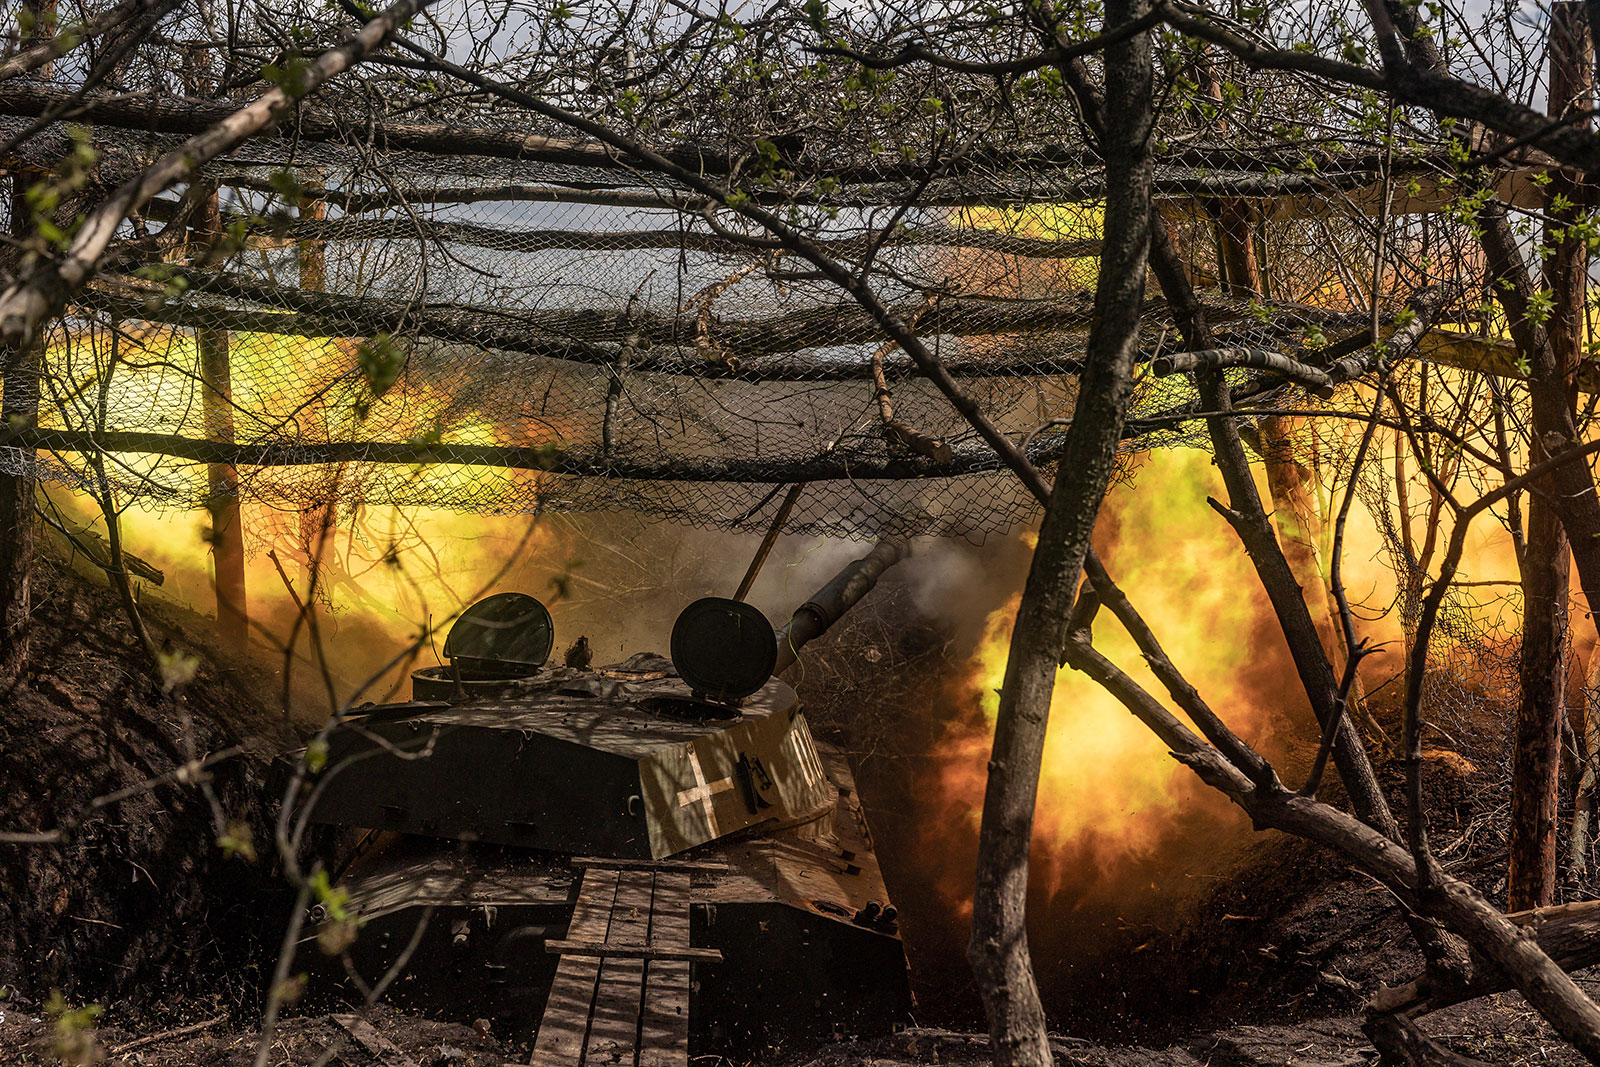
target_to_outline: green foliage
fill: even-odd
[[[260,70],[260,79],[280,89],[290,97],[297,98],[305,94],[309,86],[307,75],[309,64],[302,57],[295,57],[286,61],[282,67],[276,64],[264,64]]]
[[[77,1067],[89,1067],[102,1061],[105,1057],[96,1040],[94,1025],[103,1010],[97,1003],[73,1007],[65,999],[60,990],[53,989],[45,1006],[46,1013],[50,1020],[51,1041],[54,1053],[63,1063]]]
[[[135,276],[144,280],[154,282],[162,286],[160,291],[151,293],[145,297],[144,304],[146,311],[153,313],[160,310],[163,305],[170,301],[180,298],[190,285],[188,278],[173,264],[165,263],[155,263],[142,266],[133,272]]]
[[[1543,324],[1549,319],[1555,308],[1555,299],[1550,290],[1541,288],[1529,296],[1527,306],[1526,316],[1527,320],[1535,324]]]
[[[349,907],[350,896],[346,890],[332,885],[326,870],[318,868],[308,879],[308,884],[317,902],[322,905],[330,918],[340,921],[356,921],[356,915]]]
[[[201,661],[197,657],[181,649],[173,647],[160,650],[157,654],[157,665],[162,682],[163,692],[169,694],[186,686],[193,681]]]
[[[279,169],[270,174],[268,180],[270,185],[275,192],[286,201],[293,202],[298,200],[302,195],[303,187],[294,173],[286,169]]]
[[[307,881],[314,896],[325,912],[326,917],[319,927],[317,937],[319,947],[326,955],[336,955],[346,950],[355,940],[364,921],[351,907],[349,894],[345,889],[332,885],[325,870],[318,868]]]
[[[405,354],[386,330],[377,334],[360,344],[356,353],[357,362],[368,390],[368,395],[357,402],[355,406],[358,417],[365,419],[370,412],[373,403],[382,398],[396,383],[405,365]]]
[[[763,139],[756,142],[754,146],[756,153],[756,162],[755,169],[758,174],[768,174],[780,170],[781,152],[773,141]]]
[[[74,145],[49,176],[27,188],[24,195],[30,213],[32,225],[37,237],[48,248],[61,252],[68,247],[82,222],[81,214],[64,225],[58,222],[57,214],[63,200],[83,189],[90,179],[99,154],[92,144],[90,132],[83,126],[74,124],[67,128]]]
[[[240,859],[249,862],[255,862],[258,858],[254,840],[253,828],[247,823],[240,820],[232,820],[226,826],[223,832],[217,839],[217,844],[227,857]]]

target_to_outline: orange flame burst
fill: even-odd
[[[1096,538],[1108,568],[1156,631],[1170,657],[1238,733],[1271,748],[1276,729],[1288,720],[1309,718],[1282,649],[1261,650],[1270,609],[1233,534],[1205,502],[1217,479],[1205,452],[1178,449],[1152,454],[1142,459],[1138,492],[1125,485],[1113,491],[1103,508]],[[1234,824],[1225,803],[1171,758],[1153,734],[1099,686],[1070,668],[1058,673],[1043,761],[1034,837],[1034,876],[1055,891],[1096,894],[1117,889],[1127,872],[1141,868],[1199,820],[1214,830]],[[1018,596],[990,614],[965,676],[950,695],[963,708],[940,748],[938,777],[950,815],[975,833],[987,775],[987,764]],[[1126,633],[1104,612],[1095,628],[1095,645],[1152,692],[1163,694]],[[950,883],[964,904],[971,872],[955,872]]]

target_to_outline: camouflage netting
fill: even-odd
[[[204,234],[167,257],[186,264],[181,288],[162,270],[104,274],[51,333],[45,350],[41,426],[89,432],[115,459],[109,474],[129,502],[196,509],[207,501],[206,443],[233,444],[242,494],[289,511],[327,502],[422,505],[490,512],[624,508],[699,526],[758,529],[770,521],[788,484],[805,482],[787,530],[862,536],[886,532],[979,535],[1026,520],[1034,504],[954,410],[847,297],[795,257],[749,248],[713,231],[678,188],[623,171],[493,159],[351,152],[342,146],[253,144],[213,172],[224,233],[248,234],[241,248],[208,257]],[[989,415],[1044,463],[1061,443],[1089,323],[1101,216],[1093,171],[1077,168],[1019,190],[930,189],[904,219],[878,255],[879,285]],[[1346,311],[1302,285],[1285,302],[1228,300],[1199,276],[1218,344],[1282,347],[1364,326],[1366,311]],[[1178,377],[1141,383],[1129,449],[1184,441],[1193,426],[1162,418],[1193,404],[1192,383]],[[876,204],[844,195],[833,219],[816,212],[813,233],[832,248],[857,253],[893,216],[893,189]],[[177,141],[170,137],[100,131],[101,169],[131,169]],[[1211,221],[1199,199],[1169,196],[1163,208],[1197,246],[1195,261],[1215,264]],[[886,429],[873,369],[880,362],[895,420],[953,449],[948,464],[917,455]],[[1273,225],[1284,261],[1326,221],[1288,209]],[[72,485],[91,477],[82,457],[64,449],[37,457],[45,478]],[[1180,347],[1172,319],[1154,299],[1145,325],[1148,355]],[[1165,168],[1161,179],[1175,189],[1216,175]],[[188,444],[143,453],[139,433],[171,437]],[[231,387],[231,405],[207,399],[206,381]],[[271,190],[289,175],[299,184],[289,201]],[[13,448],[0,453],[9,472],[29,460]],[[185,208],[171,195],[150,218]],[[43,140],[32,149],[45,158],[64,147]],[[1004,198],[1012,207],[964,206]]]
[[[624,509],[721,530],[766,527],[792,484],[804,484],[787,530],[864,537],[890,532],[980,536],[1028,519],[1035,507],[994,454],[840,285],[726,208],[713,209],[667,176],[673,165],[768,207],[866,281],[925,340],[982,410],[1044,465],[1062,445],[1092,312],[1106,180],[1073,96],[1042,71],[1010,81],[916,64],[879,72],[817,50],[825,41],[884,54],[928,36],[950,55],[989,59],[1036,50],[1028,20],[995,24],[984,5],[943,7],[911,25],[896,7],[771,3],[734,13],[695,5],[513,3],[437,9],[407,32],[463,67],[446,73],[400,45],[323,86],[273,133],[246,141],[132,221],[121,251],[45,338],[40,421],[55,451],[0,450],[0,466],[75,485],[96,477],[85,455],[102,449],[122,503],[196,509],[211,499],[206,463],[234,462],[247,499],[301,512],[327,503],[424,505],[484,512]],[[1422,115],[1410,117],[1405,151],[1383,154],[1378,106],[1295,76],[1247,70],[1183,51],[1163,53],[1155,195],[1206,308],[1215,344],[1311,354],[1365,334],[1376,292],[1382,325],[1460,259],[1448,139]],[[112,188],[281,77],[285,42],[309,55],[346,37],[352,24],[338,6],[289,4],[258,13],[228,11],[228,49],[210,15],[177,13],[118,70],[113,91],[70,97],[92,68],[81,52],[61,59],[50,76],[10,80],[0,108],[0,141],[27,178],[59,172],[80,147],[63,116],[93,123],[91,193]],[[1186,443],[1200,435],[1192,380],[1146,374],[1139,383],[1127,449]],[[1242,206],[1260,277],[1228,284],[1218,240],[1224,203]],[[1270,373],[1230,371],[1240,401],[1303,407],[1307,398]],[[1142,343],[1148,357],[1184,347],[1152,284]],[[590,121],[669,157],[667,166],[574,132]],[[500,80],[522,98],[463,89],[462,72]],[[1373,286],[1377,233],[1390,240]],[[219,218],[200,209],[214,188]]]

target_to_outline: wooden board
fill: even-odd
[[[723,961],[723,954],[717,949],[687,947],[669,947],[653,943],[645,945],[629,945],[564,940],[546,942],[546,952],[566,955],[647,960],[673,960],[714,963]]]
[[[585,870],[567,939],[547,942],[547,950],[562,953],[556,977],[535,1042],[532,1064],[546,1067],[687,1067],[690,960],[710,962],[721,959],[720,952],[690,947],[690,889],[692,873],[712,865],[620,863],[597,861]]]
[[[724,862],[701,862],[664,859],[658,860],[594,857],[576,857],[571,862],[573,866],[589,869],[606,868],[621,870],[681,871],[715,873],[728,872],[731,866]]]
[[[594,957],[571,956],[560,959],[537,1034],[531,1063],[545,1067],[568,1067],[580,1062],[589,1028],[602,961]],[[568,931],[568,936],[593,941],[603,941],[607,935],[618,887],[619,873],[613,870],[594,869],[584,874]]]
[[[619,874],[615,870],[596,870],[585,873],[566,936],[576,940],[606,940],[614,902],[618,891]]]
[[[688,1059],[690,964],[687,960],[651,959],[646,966],[644,1001],[640,1029],[640,1051],[638,1067],[686,1067]],[[655,947],[687,949],[690,943],[690,876],[688,872],[664,872],[656,874],[650,941]]]
[[[572,1067],[580,1062],[588,1032],[602,960],[592,957],[563,957],[560,961],[536,1036],[534,1051],[530,1063],[542,1067]]]
[[[594,998],[594,1013],[584,1052],[584,1066],[623,1065],[633,1067],[637,1060],[639,1023],[643,993],[645,961],[636,959],[607,958],[600,961],[600,975]]]
[[[639,1021],[643,994],[645,964],[644,960],[609,957],[602,960],[598,983],[594,998],[594,1011],[584,1055],[584,1064],[623,1064],[633,1067],[637,1058]],[[655,874],[649,870],[624,870],[617,873],[618,883],[605,944],[621,948],[642,948],[648,940]]]

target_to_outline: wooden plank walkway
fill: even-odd
[[[580,859],[573,862],[585,869],[567,938],[547,943],[547,950],[562,954],[529,1062],[537,1067],[687,1067],[690,962],[719,962],[720,952],[690,947],[690,881],[692,873],[714,865],[631,862]]]

